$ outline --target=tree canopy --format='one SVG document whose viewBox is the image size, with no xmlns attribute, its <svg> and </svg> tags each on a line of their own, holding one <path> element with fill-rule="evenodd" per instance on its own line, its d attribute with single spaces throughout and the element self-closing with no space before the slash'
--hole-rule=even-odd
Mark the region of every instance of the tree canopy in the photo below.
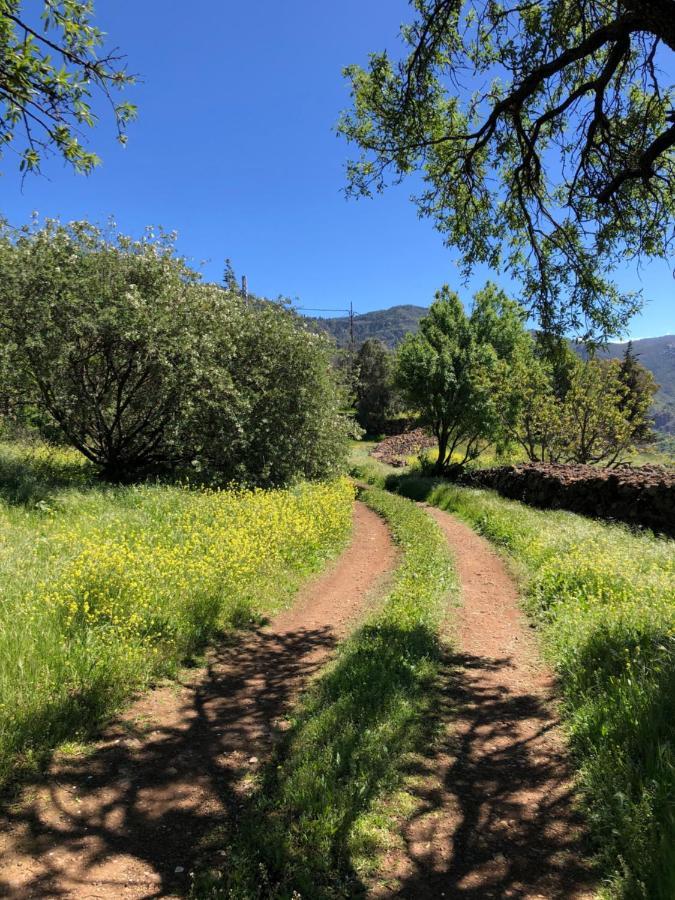
<svg viewBox="0 0 675 900">
<path fill-rule="evenodd" d="M 513 406 L 502 413 L 504 427 L 509 435 L 525 452 L 530 461 L 604 464 L 610 466 L 625 460 L 636 447 L 653 439 L 649 410 L 657 386 L 651 373 L 640 364 L 629 346 L 622 361 L 591 357 L 583 361 L 565 342 L 554 344 L 539 337 L 531 341 L 529 352 L 522 354 L 509 374 L 512 390 Z"/>
<path fill-rule="evenodd" d="M 522 309 L 493 285 L 489 284 L 475 295 L 471 314 L 467 315 L 457 294 L 445 287 L 439 292 L 426 317 L 421 320 L 419 332 L 406 338 L 399 348 L 397 361 L 398 379 L 405 398 L 420 415 L 422 421 L 431 427 L 438 442 L 437 472 L 442 473 L 456 463 L 461 466 L 477 457 L 491 443 L 501 444 L 506 436 L 505 411 L 513 408 L 516 414 L 510 382 L 510 370 L 522 353 L 527 351 L 529 338 L 524 326 Z M 459 460 L 452 460 L 456 450 L 461 454 Z"/>
<path fill-rule="evenodd" d="M 342 398 L 330 374 L 331 345 L 327 337 L 310 333 L 296 316 L 281 304 L 260 300 L 250 303 L 216 285 L 204 284 L 175 251 L 172 235 L 147 233 L 141 241 L 82 222 L 47 221 L 41 228 L 0 229 L 0 381 L 2 404 L 20 419 L 23 410 L 35 410 L 58 427 L 59 436 L 78 449 L 110 481 L 128 481 L 153 473 L 196 472 L 210 481 L 265 485 L 286 483 L 300 477 L 317 478 L 336 472 L 345 458 L 347 421 L 339 412 Z"/>
<path fill-rule="evenodd" d="M 417 170 L 422 172 L 425 187 L 416 199 L 421 213 L 432 218 L 448 244 L 459 249 L 467 272 L 478 262 L 509 269 L 524 285 L 525 298 L 537 312 L 542 327 L 553 332 L 571 328 L 585 338 L 615 334 L 639 305 L 636 296 L 619 292 L 610 275 L 618 260 L 650 256 L 668 257 L 675 238 L 675 93 L 661 67 L 675 50 L 675 0 L 412 0 L 415 20 L 401 30 L 405 48 L 402 58 L 394 61 L 386 52 L 372 53 L 367 69 L 348 67 L 354 106 L 341 117 L 338 129 L 363 151 L 348 167 L 349 190 L 366 195 Z"/>
<path fill-rule="evenodd" d="M 376 339 L 368 339 L 362 345 L 356 357 L 356 382 L 355 386 L 357 419 L 360 425 L 370 434 L 376 434 L 382 431 L 388 418 L 395 411 L 397 399 L 394 384 L 394 356 L 384 343 Z"/>
<path fill-rule="evenodd" d="M 99 161 L 98 156 L 81 143 L 82 128 L 95 126 L 94 98 L 97 93 L 110 105 L 120 142 L 126 142 L 125 128 L 136 112 L 134 104 L 115 98 L 120 91 L 134 80 L 127 71 L 123 55 L 117 50 L 104 51 L 104 35 L 94 22 L 94 0 L 44 0 L 40 14 L 24 7 L 20 0 L 0 0 L 0 149 L 4 150 L 15 142 L 22 141 L 17 148 L 20 169 L 24 172 L 37 171 L 46 154 L 58 153 L 78 171 L 90 172 Z"/>
</svg>

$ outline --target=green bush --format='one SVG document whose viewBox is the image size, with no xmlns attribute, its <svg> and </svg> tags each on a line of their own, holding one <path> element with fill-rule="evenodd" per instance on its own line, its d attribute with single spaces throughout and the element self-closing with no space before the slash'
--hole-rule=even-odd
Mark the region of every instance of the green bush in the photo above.
<svg viewBox="0 0 675 900">
<path fill-rule="evenodd" d="M 46 428 L 50 423 L 110 481 L 132 481 L 151 473 L 189 469 L 224 482 L 233 479 L 251 484 L 278 485 L 300 478 L 320 478 L 335 473 L 345 460 L 347 426 L 339 411 L 340 397 L 331 377 L 329 340 L 308 332 L 294 315 L 279 304 L 260 301 L 250 303 L 214 285 L 203 285 L 175 251 L 171 236 L 149 234 L 139 241 L 80 222 L 65 226 L 50 220 L 39 230 L 0 230 L 0 317 L 5 343 L 0 347 L 1 409 Z"/>
</svg>

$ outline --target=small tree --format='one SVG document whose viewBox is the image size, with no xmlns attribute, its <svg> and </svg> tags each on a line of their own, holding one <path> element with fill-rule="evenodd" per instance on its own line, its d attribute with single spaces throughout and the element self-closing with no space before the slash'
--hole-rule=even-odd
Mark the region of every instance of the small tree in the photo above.
<svg viewBox="0 0 675 900">
<path fill-rule="evenodd" d="M 398 351 L 398 378 L 405 397 L 431 427 L 438 442 L 437 473 L 448 471 L 454 451 L 461 450 L 460 467 L 475 458 L 491 443 L 500 443 L 506 439 L 503 411 L 505 407 L 513 408 L 508 372 L 517 357 L 526 350 L 527 342 L 522 310 L 493 285 L 489 284 L 475 296 L 472 314 L 468 317 L 458 296 L 446 286 L 436 296 L 427 316 L 421 320 L 419 332 L 406 338 Z"/>
<path fill-rule="evenodd" d="M 555 394 L 553 368 L 549 362 L 538 356 L 533 347 L 517 361 L 510 371 L 512 405 L 502 409 L 503 425 L 511 440 L 523 448 L 529 460 L 533 462 L 557 462 L 560 445 L 562 424 L 561 411 L 562 407 L 560 398 Z"/>
<path fill-rule="evenodd" d="M 228 258 L 226 258 L 225 262 L 223 278 L 223 286 L 225 290 L 231 293 L 239 293 L 239 285 L 232 261 Z"/>
<path fill-rule="evenodd" d="M 394 382 L 394 372 L 393 355 L 382 342 L 376 339 L 368 339 L 362 345 L 356 357 L 356 406 L 358 423 L 370 434 L 376 434 L 382 431 L 387 419 L 394 410 L 396 397 Z"/>
<path fill-rule="evenodd" d="M 571 385 L 563 403 L 558 455 L 564 461 L 585 464 L 591 463 L 613 465 L 632 447 L 632 428 L 625 411 L 626 390 L 619 376 L 619 362 L 592 358 L 585 362 L 579 361 L 572 374 Z"/>
<path fill-rule="evenodd" d="M 643 395 L 639 405 L 630 401 L 630 394 L 622 373 L 623 364 L 594 357 L 584 361 L 565 344 L 544 349 L 538 339 L 528 355 L 524 356 L 512 371 L 515 414 L 511 413 L 510 425 L 506 426 L 511 436 L 524 450 L 531 461 L 613 465 L 626 457 L 645 425 L 649 401 Z"/>
<path fill-rule="evenodd" d="M 650 411 L 654 396 L 659 389 L 652 373 L 641 364 L 633 349 L 633 342 L 629 340 L 618 373 L 620 379 L 626 390 L 622 404 L 623 411 L 631 426 L 631 438 L 635 443 L 644 444 L 654 440 L 654 435 L 652 430 L 653 422 L 650 416 Z"/>
</svg>

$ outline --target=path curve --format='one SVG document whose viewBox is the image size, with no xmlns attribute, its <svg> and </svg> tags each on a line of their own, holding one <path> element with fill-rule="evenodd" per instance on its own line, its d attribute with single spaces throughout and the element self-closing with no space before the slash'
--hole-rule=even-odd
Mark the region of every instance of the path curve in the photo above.
<svg viewBox="0 0 675 900">
<path fill-rule="evenodd" d="M 57 758 L 47 778 L 32 788 L 30 797 L 0 816 L 0 896 L 18 900 L 58 898 L 62 900 L 135 900 L 181 896 L 188 884 L 189 871 L 200 841 L 235 817 L 237 809 L 251 790 L 256 771 L 269 757 L 275 737 L 285 726 L 284 715 L 300 689 L 326 660 L 340 638 L 350 631 L 368 602 L 379 596 L 396 562 L 396 553 L 384 521 L 362 503 L 355 503 L 352 543 L 332 566 L 304 587 L 292 608 L 280 614 L 272 624 L 211 651 L 207 668 L 196 670 L 189 680 L 145 694 L 110 728 L 86 756 Z"/>
<path fill-rule="evenodd" d="M 583 824 L 575 809 L 571 777 L 555 711 L 555 686 L 553 677 L 540 661 L 533 633 L 519 607 L 517 588 L 500 557 L 471 528 L 444 512 L 429 506 L 427 511 L 439 523 L 454 553 L 463 597 L 453 641 L 457 655 L 447 660 L 442 722 L 448 726 L 440 745 L 425 758 L 420 775 L 417 812 L 404 828 L 404 847 L 387 861 L 391 876 L 389 895 L 426 900 L 489 900 L 493 898 L 533 898 L 571 900 L 595 896 Z"/>
</svg>

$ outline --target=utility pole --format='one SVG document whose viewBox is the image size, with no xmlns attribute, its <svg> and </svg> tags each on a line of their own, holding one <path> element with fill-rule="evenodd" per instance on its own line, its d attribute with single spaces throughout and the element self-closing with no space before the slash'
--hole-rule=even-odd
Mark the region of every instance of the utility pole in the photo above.
<svg viewBox="0 0 675 900">
<path fill-rule="evenodd" d="M 355 346 L 354 335 L 354 317 L 353 304 L 350 300 L 349 316 L 350 324 L 350 344 L 352 357 L 354 357 Z"/>
</svg>

